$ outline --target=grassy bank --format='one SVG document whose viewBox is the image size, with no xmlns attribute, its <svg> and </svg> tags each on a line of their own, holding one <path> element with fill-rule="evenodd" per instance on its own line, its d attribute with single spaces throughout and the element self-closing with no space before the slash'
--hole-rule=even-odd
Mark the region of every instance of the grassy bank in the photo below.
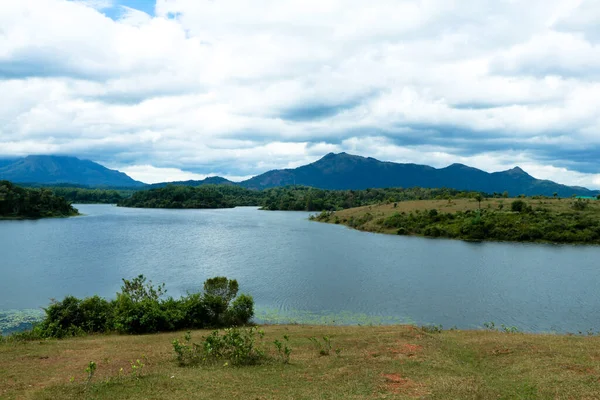
<svg viewBox="0 0 600 400">
<path fill-rule="evenodd" d="M 313 218 L 318 221 L 345 225 L 360 230 L 380 233 L 475 240 L 600 244 L 600 201 L 594 200 L 557 199 L 545 198 L 536 199 L 532 198 L 507 199 L 493 198 L 479 200 L 464 198 L 462 199 L 408 201 L 353 208 L 330 213 L 325 212 Z"/>
<path fill-rule="evenodd" d="M 0 398 L 5 399 L 165 399 L 356 399 L 360 398 L 503 399 L 596 399 L 600 390 L 600 337 L 539 335 L 482 331 L 446 331 L 434 333 L 410 326 L 362 327 L 293 326 L 264 326 L 266 344 L 287 334 L 293 349 L 289 365 L 273 362 L 257 366 L 237 367 L 218 365 L 207 367 L 179 367 L 175 361 L 171 341 L 182 337 L 184 333 L 175 333 L 135 336 L 93 336 L 62 340 L 0 344 Z M 332 347 L 342 350 L 323 357 L 309 338 L 331 336 Z M 88 374 L 84 371 L 90 361 L 95 361 L 97 368 L 92 380 L 86 384 Z M 196 331 L 191 334 L 198 339 L 209 332 Z"/>
</svg>

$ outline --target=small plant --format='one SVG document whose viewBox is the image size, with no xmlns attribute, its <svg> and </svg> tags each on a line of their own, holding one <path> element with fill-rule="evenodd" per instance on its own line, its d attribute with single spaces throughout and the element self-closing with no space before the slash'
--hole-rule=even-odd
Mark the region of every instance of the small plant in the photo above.
<svg viewBox="0 0 600 400">
<path fill-rule="evenodd" d="M 494 331 L 496 330 L 495 323 L 492 321 L 491 321 L 483 324 L 484 328 L 488 330 Z"/>
<path fill-rule="evenodd" d="M 277 350 L 279 358 L 283 364 L 289 364 L 290 357 L 292 350 L 288 345 L 289 343 L 289 336 L 284 334 L 283 338 L 283 342 L 277 339 L 273 342 Z"/>
<path fill-rule="evenodd" d="M 517 327 L 513 326 L 507 326 L 503 324 L 501 324 L 501 331 L 505 333 L 518 333 L 519 331 L 519 329 Z"/>
<path fill-rule="evenodd" d="M 131 365 L 131 375 L 137 379 L 141 378 L 142 372 L 142 371 L 145 365 L 145 364 L 141 361 L 146 359 L 143 355 L 141 359 L 143 360 L 137 359 L 134 363 L 132 360 Z"/>
<path fill-rule="evenodd" d="M 97 369 L 97 365 L 94 361 L 90 361 L 85 371 L 87 374 L 86 386 L 89 384 L 93 377 Z"/>
<path fill-rule="evenodd" d="M 315 337 L 308 338 L 314 344 L 318 351 L 320 356 L 326 356 L 330 355 L 332 348 L 331 336 L 322 336 L 322 342 Z M 333 351 L 338 355 L 342 352 L 340 348 L 337 348 Z"/>
<path fill-rule="evenodd" d="M 521 331 L 516 327 L 514 326 L 509 326 L 502 324 L 501 324 L 499 328 L 497 328 L 494 322 L 487 322 L 483 324 L 486 330 L 508 333 L 517 333 Z"/>
</svg>

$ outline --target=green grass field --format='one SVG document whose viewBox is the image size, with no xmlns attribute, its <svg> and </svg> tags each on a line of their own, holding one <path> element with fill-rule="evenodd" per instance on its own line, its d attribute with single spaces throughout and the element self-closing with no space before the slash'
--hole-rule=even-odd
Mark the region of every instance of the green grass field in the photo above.
<svg viewBox="0 0 600 400">
<path fill-rule="evenodd" d="M 235 367 L 220 365 L 205 367 L 179 367 L 175 360 L 171 340 L 182 337 L 183 333 L 130 336 L 108 335 L 49 341 L 6 343 L 0 344 L 0 399 L 326 399 L 598 399 L 600 395 L 600 336 L 539 335 L 490 331 L 447 331 L 432 333 L 413 326 L 345 327 L 290 325 L 264 326 L 266 349 L 274 352 L 273 340 L 289 334 L 292 350 L 290 365 L 274 361 L 255 366 Z M 341 349 L 338 356 L 333 350 L 329 356 L 322 356 L 308 338 L 325 336 L 332 337 L 332 347 Z M 85 369 L 90 361 L 97 363 L 97 370 L 90 383 L 86 384 L 87 375 Z M 134 373 L 130 365 L 139 361 L 144 365 Z M 198 340 L 209 332 L 196 331 L 191 334 Z"/>
</svg>

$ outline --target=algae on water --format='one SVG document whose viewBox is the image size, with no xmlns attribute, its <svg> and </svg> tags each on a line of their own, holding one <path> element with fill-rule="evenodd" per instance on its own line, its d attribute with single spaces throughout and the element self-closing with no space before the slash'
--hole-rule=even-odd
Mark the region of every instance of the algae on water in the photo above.
<svg viewBox="0 0 600 400">
<path fill-rule="evenodd" d="M 36 323 L 41 321 L 44 316 L 44 311 L 37 309 L 23 309 L 21 310 L 0 310 L 0 333 L 4 335 L 22 331 L 29 329 Z"/>
</svg>

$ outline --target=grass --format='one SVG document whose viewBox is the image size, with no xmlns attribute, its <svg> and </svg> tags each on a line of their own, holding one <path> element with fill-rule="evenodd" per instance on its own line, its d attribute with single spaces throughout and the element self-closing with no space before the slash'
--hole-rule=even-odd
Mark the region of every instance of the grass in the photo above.
<svg viewBox="0 0 600 400">
<path fill-rule="evenodd" d="M 351 220 L 360 220 L 369 215 L 365 222 L 361 222 L 356 228 L 365 231 L 390 234 L 397 234 L 397 227 L 391 227 L 387 228 L 381 224 L 381 221 L 397 213 L 408 213 L 435 209 L 441 213 L 455 213 L 459 211 L 476 211 L 477 209 L 499 211 L 501 207 L 503 213 L 510 215 L 511 203 L 516 200 L 521 200 L 535 210 L 544 209 L 554 215 L 562 214 L 566 215 L 578 213 L 594 220 L 600 219 L 600 201 L 589 201 L 586 211 L 574 211 L 572 207 L 573 199 L 546 198 L 542 199 L 524 198 L 486 198 L 479 204 L 475 199 L 463 198 L 464 199 L 440 200 L 418 200 L 359 207 L 337 211 L 330 217 L 319 221 L 348 225 Z"/>
<path fill-rule="evenodd" d="M 272 341 L 288 334 L 293 349 L 290 366 L 275 362 L 246 367 L 214 366 L 209 367 L 185 368 L 177 366 L 171 344 L 172 339 L 183 337 L 183 333 L 175 333 L 137 336 L 92 336 L 64 340 L 0 344 L 0 399 L 230 399 L 383 399 L 387 398 L 464 399 L 597 399 L 600 392 L 600 337 L 512 334 L 488 331 L 446 331 L 432 334 L 413 326 L 351 327 L 280 325 L 264 327 L 266 342 L 273 353 Z M 331 336 L 333 347 L 342 349 L 339 355 L 320 356 L 309 338 Z M 91 361 L 95 361 L 97 369 L 90 383 L 86 384 L 88 374 L 85 370 Z M 143 366 L 137 375 L 132 374 L 131 363 L 142 359 Z M 209 332 L 192 332 L 192 337 L 198 339 Z"/>
</svg>

